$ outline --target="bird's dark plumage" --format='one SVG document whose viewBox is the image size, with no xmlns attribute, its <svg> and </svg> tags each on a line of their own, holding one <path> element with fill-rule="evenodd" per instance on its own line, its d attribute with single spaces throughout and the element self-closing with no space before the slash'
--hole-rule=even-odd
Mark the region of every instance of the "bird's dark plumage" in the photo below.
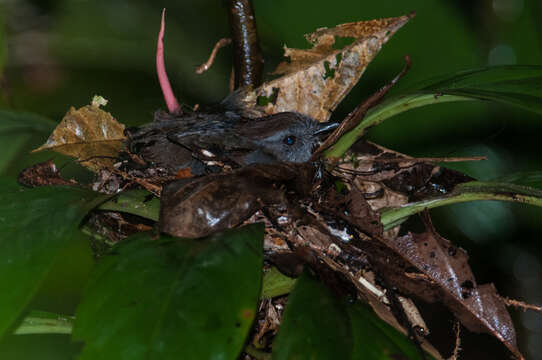
<svg viewBox="0 0 542 360">
<path fill-rule="evenodd" d="M 289 162 L 300 163 L 309 161 L 313 151 L 319 145 L 322 134 L 335 127 L 332 125 L 319 123 L 308 117 L 297 113 L 289 112 L 280 113 L 256 119 L 243 118 L 232 112 L 212 114 L 204 113 L 191 113 L 176 117 L 163 112 L 156 112 L 154 122 L 140 128 L 127 131 L 129 150 L 154 166 L 162 167 L 174 172 L 189 167 L 192 174 L 198 175 L 204 173 L 209 164 L 218 162 L 230 164 L 235 167 L 258 163 Z"/>
</svg>

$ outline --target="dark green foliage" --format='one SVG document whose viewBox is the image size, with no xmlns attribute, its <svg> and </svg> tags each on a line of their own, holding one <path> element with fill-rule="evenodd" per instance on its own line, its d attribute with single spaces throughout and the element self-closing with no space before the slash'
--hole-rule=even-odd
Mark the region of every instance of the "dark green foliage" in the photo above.
<svg viewBox="0 0 542 360">
<path fill-rule="evenodd" d="M 77 235 L 79 223 L 88 212 L 99 203 L 105 200 L 107 196 L 76 187 L 45 187 L 30 189 L 23 189 L 12 180 L 0 179 L 0 186 L 3 190 L 0 194 L 0 249 L 0 290 L 2 294 L 0 298 L 0 335 L 3 335 L 19 316 L 38 289 L 55 261 L 70 261 L 70 259 L 57 259 L 57 256 L 67 243 Z"/>
<path fill-rule="evenodd" d="M 297 282 L 295 287 L 290 295 L 281 326 L 273 347 L 273 360 L 292 359 L 364 359 L 368 360 L 401 358 L 401 356 L 411 359 L 421 359 L 420 354 L 414 345 L 404 336 L 378 318 L 368 306 L 358 303 L 352 303 L 338 298 L 324 285 L 306 272 Z"/>
<path fill-rule="evenodd" d="M 263 229 L 262 225 L 252 225 L 244 228 L 197 240 L 179 239 L 168 237 L 153 240 L 151 234 L 144 233 L 133 236 L 112 249 L 111 253 L 100 260 L 92 276 L 83 301 L 77 311 L 73 337 L 77 340 L 84 340 L 86 344 L 80 359 L 208 359 L 212 358 L 236 359 L 240 352 L 255 315 L 261 284 Z"/>
<path fill-rule="evenodd" d="M 459 72 L 452 76 L 443 76 L 429 80 L 424 84 L 430 84 L 421 87 L 420 92 L 424 92 L 437 94 L 445 94 L 468 97 L 477 99 L 494 101 L 516 106 L 538 113 L 542 113 L 542 66 L 519 66 L 502 66 L 463 71 Z"/>
</svg>

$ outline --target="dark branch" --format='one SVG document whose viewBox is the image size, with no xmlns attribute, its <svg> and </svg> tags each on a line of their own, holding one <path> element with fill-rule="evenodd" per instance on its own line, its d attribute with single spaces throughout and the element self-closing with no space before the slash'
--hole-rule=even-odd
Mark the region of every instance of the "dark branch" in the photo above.
<svg viewBox="0 0 542 360">
<path fill-rule="evenodd" d="M 260 85 L 263 71 L 263 57 L 259 45 L 253 8 L 251 0 L 230 0 L 229 5 L 229 14 L 231 33 L 233 41 L 233 49 L 235 76 L 235 88 L 247 86 L 255 87 Z"/>
</svg>

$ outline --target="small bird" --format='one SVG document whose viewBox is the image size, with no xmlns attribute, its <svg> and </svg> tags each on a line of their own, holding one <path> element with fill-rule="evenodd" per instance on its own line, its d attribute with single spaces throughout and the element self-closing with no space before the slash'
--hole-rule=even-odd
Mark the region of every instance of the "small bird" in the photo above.
<svg viewBox="0 0 542 360">
<path fill-rule="evenodd" d="M 301 163 L 309 161 L 313 152 L 329 132 L 337 127 L 338 123 L 319 123 L 307 116 L 292 112 L 285 112 L 255 119 L 248 119 L 230 111 L 218 113 L 190 113 L 176 116 L 158 110 L 155 116 L 155 121 L 140 128 L 127 130 L 128 149 L 152 166 L 164 168 L 173 173 L 183 169 L 189 169 L 191 175 L 201 175 L 212 171 L 213 166 L 227 164 L 235 168 L 251 164 L 262 164 L 278 162 L 286 162 Z"/>
</svg>

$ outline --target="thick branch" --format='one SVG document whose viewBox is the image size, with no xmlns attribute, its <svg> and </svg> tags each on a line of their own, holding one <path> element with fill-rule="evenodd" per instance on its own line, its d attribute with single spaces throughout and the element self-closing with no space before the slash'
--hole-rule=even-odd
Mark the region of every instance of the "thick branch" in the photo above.
<svg viewBox="0 0 542 360">
<path fill-rule="evenodd" d="M 229 12 L 230 26 L 233 43 L 233 51 L 235 75 L 235 89 L 246 86 L 253 87 L 258 86 L 261 82 L 263 70 L 263 57 L 259 45 L 253 8 L 251 0 L 230 0 L 229 5 Z"/>
</svg>

